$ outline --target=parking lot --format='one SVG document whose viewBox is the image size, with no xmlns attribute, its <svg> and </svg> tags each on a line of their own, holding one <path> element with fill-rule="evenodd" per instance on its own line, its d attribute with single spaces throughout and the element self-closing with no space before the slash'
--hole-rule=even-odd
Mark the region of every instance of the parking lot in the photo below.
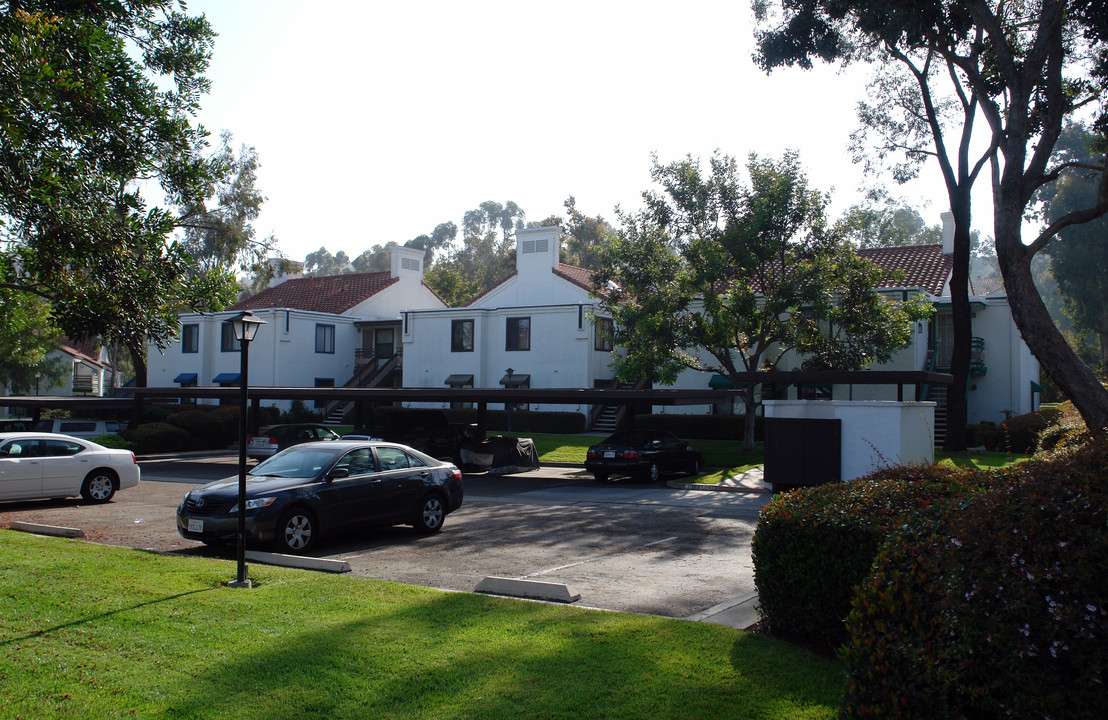
<svg viewBox="0 0 1108 720">
<path fill-rule="evenodd" d="M 466 501 L 435 536 L 421 536 L 408 527 L 380 528 L 327 539 L 314 555 L 349 561 L 352 574 L 456 591 L 473 591 L 484 577 L 495 576 L 565 584 L 583 606 L 700 619 L 750 599 L 755 592 L 749 545 L 758 512 L 769 496 L 759 493 L 694 491 L 632 482 L 599 485 L 578 468 L 544 468 L 527 474 L 499 477 L 466 475 Z M 143 483 L 120 493 L 110 504 L 85 506 L 76 500 L 0 504 L 0 528 L 18 520 L 82 529 L 88 541 L 152 550 L 233 559 L 233 550 L 213 549 L 178 536 L 173 512 L 186 491 L 197 484 L 236 474 L 235 457 L 142 462 Z"/>
</svg>

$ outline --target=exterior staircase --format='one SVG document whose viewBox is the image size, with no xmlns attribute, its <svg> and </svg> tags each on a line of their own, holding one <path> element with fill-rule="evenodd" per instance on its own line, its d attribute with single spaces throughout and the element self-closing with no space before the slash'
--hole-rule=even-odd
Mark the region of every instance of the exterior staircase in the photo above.
<svg viewBox="0 0 1108 720">
<path fill-rule="evenodd" d="M 630 409 L 625 405 L 595 405 L 590 413 L 588 426 L 591 431 L 611 433 L 618 429 Z M 641 378 L 633 383 L 620 384 L 617 380 L 612 380 L 605 389 L 626 389 L 639 390 L 646 389 L 650 383 L 645 379 Z"/>
<path fill-rule="evenodd" d="M 402 367 L 402 355 L 398 352 L 382 364 L 372 361 L 364 364 L 343 387 L 349 388 L 360 387 L 366 388 L 373 387 L 379 387 L 390 381 L 393 377 Z M 324 424 L 331 425 L 342 425 L 345 421 L 345 417 L 354 401 L 333 400 L 328 402 L 323 411 Z"/>
<path fill-rule="evenodd" d="M 934 417 L 934 446 L 939 449 L 944 445 L 947 425 L 947 386 L 937 386 L 931 388 L 929 400 L 936 402 Z"/>
</svg>

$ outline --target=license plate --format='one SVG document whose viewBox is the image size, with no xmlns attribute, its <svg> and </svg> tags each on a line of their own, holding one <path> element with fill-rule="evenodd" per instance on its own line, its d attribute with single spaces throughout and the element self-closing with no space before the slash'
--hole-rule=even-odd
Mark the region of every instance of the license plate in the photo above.
<svg viewBox="0 0 1108 720">
<path fill-rule="evenodd" d="M 194 519 L 190 518 L 188 521 L 188 531 L 191 532 L 199 533 L 203 532 L 204 528 L 204 521 L 200 519 Z"/>
<path fill-rule="evenodd" d="M 617 454 L 613 451 L 605 451 L 604 453 L 604 457 L 607 458 L 615 458 Z"/>
</svg>

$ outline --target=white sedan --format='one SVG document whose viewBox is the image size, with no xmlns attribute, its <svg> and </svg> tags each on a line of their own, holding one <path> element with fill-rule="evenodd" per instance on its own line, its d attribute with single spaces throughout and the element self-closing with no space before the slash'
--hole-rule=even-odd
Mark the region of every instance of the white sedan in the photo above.
<svg viewBox="0 0 1108 720">
<path fill-rule="evenodd" d="M 88 503 L 107 503 L 118 490 L 138 485 L 141 470 L 132 451 L 106 448 L 88 440 L 54 433 L 13 432 L 0 434 L 0 501 L 46 498 L 65 498 L 79 495 Z"/>
</svg>

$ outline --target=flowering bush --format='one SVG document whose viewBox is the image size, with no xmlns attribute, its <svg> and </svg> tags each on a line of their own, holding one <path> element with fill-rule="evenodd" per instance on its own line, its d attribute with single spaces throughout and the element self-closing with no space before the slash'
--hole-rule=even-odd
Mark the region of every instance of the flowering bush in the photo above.
<svg viewBox="0 0 1108 720">
<path fill-rule="evenodd" d="M 911 517 L 933 513 L 941 504 L 970 490 L 970 472 L 952 467 L 928 465 L 887 468 L 850 482 L 830 484 L 778 495 L 762 510 L 752 544 L 756 583 L 759 594 L 760 610 L 772 633 L 832 650 L 847 638 L 843 623 L 850 610 L 850 602 L 857 586 L 865 578 L 882 543 Z"/>
<path fill-rule="evenodd" d="M 1108 703 L 1108 658 L 1104 651 L 1108 637 L 1108 489 L 1104 469 L 1108 464 L 1108 443 L 1101 442 L 1009 468 L 988 492 L 949 504 L 941 514 L 905 527 L 882 548 L 871 573 L 861 585 L 846 625 L 850 638 L 842 652 L 851 679 L 842 705 L 844 716 L 861 718 L 1034 717 L 1073 718 L 1100 717 Z"/>
</svg>

